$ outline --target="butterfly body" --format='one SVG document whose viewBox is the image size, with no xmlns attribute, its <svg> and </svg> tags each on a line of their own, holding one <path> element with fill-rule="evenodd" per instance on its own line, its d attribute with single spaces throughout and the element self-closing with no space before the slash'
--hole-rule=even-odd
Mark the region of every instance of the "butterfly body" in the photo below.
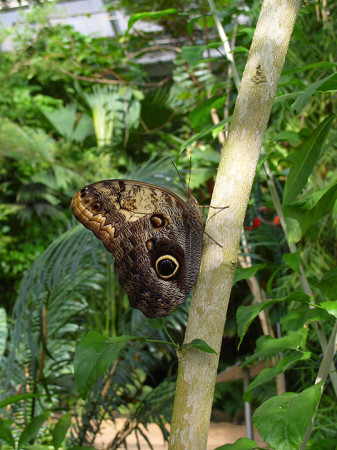
<svg viewBox="0 0 337 450">
<path fill-rule="evenodd" d="M 105 180 L 90 185 L 80 190 L 73 198 L 71 207 L 75 217 L 98 237 L 113 256 L 120 283 L 127 292 L 131 306 L 140 310 L 148 317 L 168 316 L 175 308 L 185 301 L 198 276 L 201 258 L 203 222 L 196 200 L 191 196 L 186 202 L 168 189 L 146 183 L 128 180 Z"/>
</svg>

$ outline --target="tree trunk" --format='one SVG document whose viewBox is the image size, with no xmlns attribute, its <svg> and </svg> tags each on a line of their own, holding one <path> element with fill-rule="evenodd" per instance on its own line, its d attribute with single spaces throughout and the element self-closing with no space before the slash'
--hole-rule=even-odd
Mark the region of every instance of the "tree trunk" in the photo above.
<svg viewBox="0 0 337 450">
<path fill-rule="evenodd" d="M 259 156 L 277 87 L 294 25 L 301 5 L 301 0 L 264 0 L 243 76 L 227 140 L 221 158 L 211 204 L 215 207 L 229 207 L 223 210 L 210 209 L 206 227 L 206 231 L 212 238 L 223 246 L 222 248 L 205 235 L 204 240 L 204 249 L 199 277 L 193 294 L 185 338 L 185 344 L 197 338 L 205 341 L 216 351 L 218 355 L 209 354 L 191 348 L 178 352 L 179 366 L 169 448 L 174 449 L 199 450 L 206 449 L 213 395 L 224 326 L 233 277 L 237 264 L 237 253 L 244 219 Z"/>
</svg>

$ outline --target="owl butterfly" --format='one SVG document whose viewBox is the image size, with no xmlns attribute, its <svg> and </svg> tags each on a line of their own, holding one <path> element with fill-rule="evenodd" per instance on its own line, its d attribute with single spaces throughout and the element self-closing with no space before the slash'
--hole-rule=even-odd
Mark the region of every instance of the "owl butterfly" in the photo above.
<svg viewBox="0 0 337 450">
<path fill-rule="evenodd" d="M 106 248 L 113 256 L 120 283 L 127 293 L 132 307 L 140 310 L 149 318 L 169 315 L 172 311 L 185 301 L 198 276 L 202 250 L 203 221 L 196 199 L 190 195 L 186 202 L 168 189 L 147 183 L 128 180 L 105 180 L 88 185 L 75 194 L 71 203 L 72 212 L 78 220 L 101 240 Z"/>
</svg>

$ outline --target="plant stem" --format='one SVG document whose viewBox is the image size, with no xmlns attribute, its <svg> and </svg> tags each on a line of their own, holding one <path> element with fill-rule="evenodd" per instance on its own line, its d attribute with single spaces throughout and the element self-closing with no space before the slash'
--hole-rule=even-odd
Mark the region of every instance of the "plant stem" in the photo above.
<svg viewBox="0 0 337 450">
<path fill-rule="evenodd" d="M 315 383 L 316 384 L 324 380 L 321 390 L 321 396 L 323 392 L 324 384 L 329 374 L 331 379 L 331 366 L 333 366 L 333 362 L 334 356 L 336 352 L 336 348 L 337 342 L 336 343 L 337 329 L 337 321 L 336 319 L 335 324 L 328 343 L 322 360 L 320 366 L 319 371 Z M 315 418 L 318 409 L 319 403 L 317 404 L 316 410 L 311 420 L 311 422 L 307 430 L 303 440 L 300 447 L 300 450 L 304 450 L 305 449 L 312 431 Z"/>
<path fill-rule="evenodd" d="M 173 345 L 177 347 L 177 345 L 172 338 L 167 329 L 167 327 L 165 327 L 164 330 L 165 333 L 168 337 L 170 341 Z"/>
<path fill-rule="evenodd" d="M 240 78 L 237 70 L 232 51 L 231 50 L 228 38 L 222 25 L 220 20 L 213 0 L 208 0 L 210 7 L 211 12 L 213 17 L 220 37 L 223 44 L 226 56 L 231 65 L 233 77 L 237 90 L 239 90 L 240 82 Z"/>
<path fill-rule="evenodd" d="M 141 340 L 148 343 L 152 343 L 163 344 L 172 346 L 176 348 L 178 348 L 178 345 L 173 342 L 158 340 L 154 340 L 146 338 L 142 338 L 144 339 L 139 339 Z"/>
<path fill-rule="evenodd" d="M 199 278 L 194 289 L 185 337 L 185 343 L 191 342 L 195 339 L 203 339 L 216 351 L 218 355 L 206 354 L 190 347 L 180 353 L 177 386 L 171 428 L 169 450 L 186 449 L 201 450 L 206 449 L 210 417 L 217 369 L 228 303 L 234 274 L 237 264 L 237 256 L 243 223 L 259 156 L 283 64 L 295 22 L 301 6 L 301 0 L 264 0 L 239 91 L 227 140 L 222 154 L 212 198 L 212 207 L 230 206 L 224 215 L 214 214 L 214 209 L 210 210 L 206 228 L 207 233 L 223 245 L 222 249 L 206 236 Z"/>
</svg>

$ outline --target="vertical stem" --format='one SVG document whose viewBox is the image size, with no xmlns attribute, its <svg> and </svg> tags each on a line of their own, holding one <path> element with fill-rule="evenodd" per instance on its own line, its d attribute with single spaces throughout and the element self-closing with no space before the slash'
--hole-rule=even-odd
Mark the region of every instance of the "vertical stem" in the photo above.
<svg viewBox="0 0 337 450">
<path fill-rule="evenodd" d="M 177 386 L 171 428 L 169 449 L 190 450 L 206 449 L 211 409 L 218 363 L 227 309 L 234 273 L 237 263 L 237 255 L 243 223 L 263 139 L 292 32 L 301 4 L 301 0 L 264 0 L 240 87 L 227 140 L 222 155 L 212 199 L 212 206 L 219 207 L 229 205 L 224 214 L 214 214 L 214 210 L 210 210 L 206 228 L 207 233 L 223 245 L 222 249 L 206 236 L 199 278 L 194 290 L 191 305 L 185 337 L 185 344 L 197 338 L 203 339 L 216 351 L 217 355 L 206 354 L 196 349 L 188 348 L 178 353 L 179 362 Z"/>
</svg>

